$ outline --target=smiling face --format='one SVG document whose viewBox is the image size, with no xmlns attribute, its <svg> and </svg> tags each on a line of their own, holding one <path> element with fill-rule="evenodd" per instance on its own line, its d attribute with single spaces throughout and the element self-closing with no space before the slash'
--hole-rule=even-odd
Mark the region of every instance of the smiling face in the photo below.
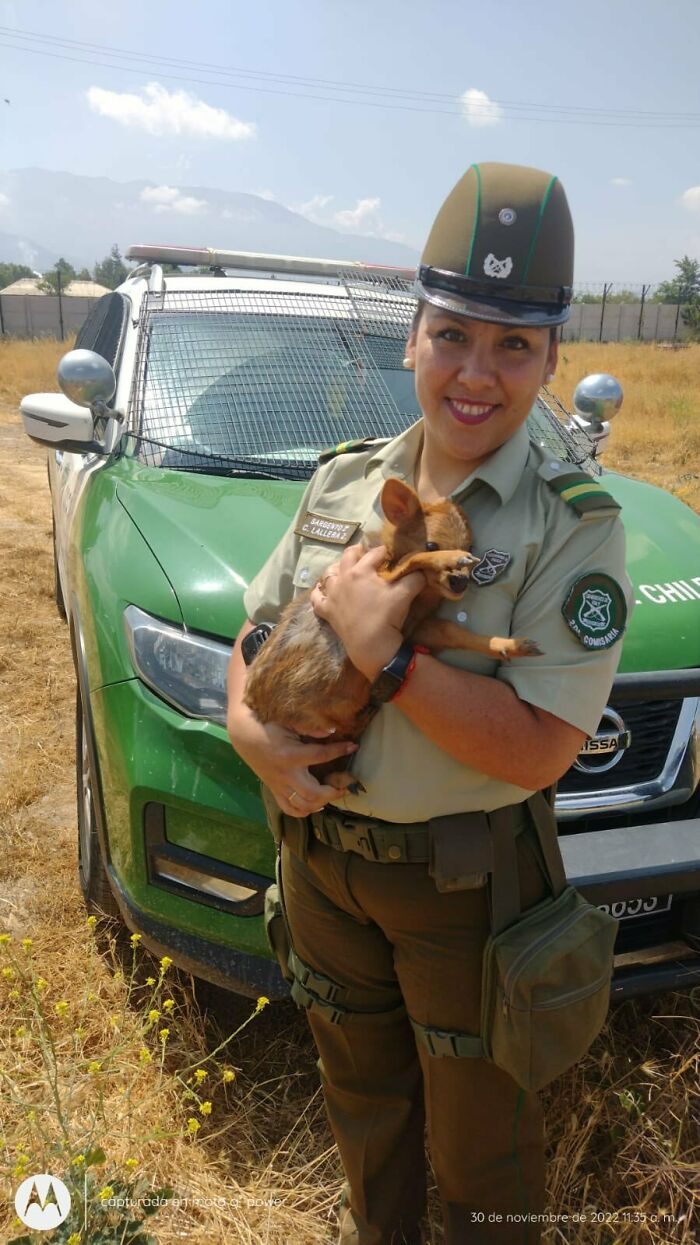
<svg viewBox="0 0 700 1245">
<path fill-rule="evenodd" d="M 556 369 L 558 342 L 551 341 L 549 329 L 507 326 L 451 314 L 430 303 L 425 303 L 416 329 L 410 335 L 405 353 L 415 371 L 416 394 L 424 417 L 425 447 L 435 462 L 440 462 L 446 469 L 463 466 L 465 476 L 513 435 L 525 420 L 548 373 Z"/>
</svg>

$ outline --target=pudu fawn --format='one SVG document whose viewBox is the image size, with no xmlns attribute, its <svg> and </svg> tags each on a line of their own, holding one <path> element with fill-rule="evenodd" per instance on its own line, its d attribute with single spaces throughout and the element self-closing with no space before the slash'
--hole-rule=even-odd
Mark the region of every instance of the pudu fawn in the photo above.
<svg viewBox="0 0 700 1245">
<path fill-rule="evenodd" d="M 259 650 L 247 672 L 244 701 L 262 723 L 275 722 L 304 737 L 309 732 L 325 732 L 336 740 L 358 740 L 376 710 L 370 702 L 370 682 L 350 663 L 343 646 L 330 625 L 316 616 L 307 592 L 286 606 L 274 630 Z M 377 573 L 389 583 L 416 570 L 424 574 L 426 583 L 411 605 L 403 630 L 404 636 L 433 650 L 462 648 L 505 659 L 542 654 L 535 642 L 525 639 L 482 636 L 452 622 L 430 617 L 443 599 L 458 600 L 466 591 L 471 571 L 481 560 L 469 552 L 472 536 L 468 520 L 459 506 L 449 500 L 423 505 L 412 488 L 399 479 L 389 478 L 382 487 L 381 504 L 386 519 L 379 542 L 387 548 L 387 559 Z M 311 772 L 343 791 L 353 780 L 350 774 L 337 772 L 343 761 L 311 767 Z"/>
</svg>

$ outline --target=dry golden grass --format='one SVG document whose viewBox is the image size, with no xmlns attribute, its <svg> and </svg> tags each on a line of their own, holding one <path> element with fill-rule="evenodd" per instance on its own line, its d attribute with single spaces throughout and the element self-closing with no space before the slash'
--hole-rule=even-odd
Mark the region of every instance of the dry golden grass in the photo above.
<svg viewBox="0 0 700 1245">
<path fill-rule="evenodd" d="M 24 395 L 31 392 L 48 392 L 57 390 L 56 369 L 62 355 L 74 345 L 74 336 L 62 342 L 51 338 L 28 340 L 0 338 L 0 405 L 16 405 Z"/>
<path fill-rule="evenodd" d="M 92 1141 L 106 1151 L 106 1162 L 93 1165 L 101 1183 L 114 1171 L 126 1178 L 125 1159 L 136 1157 L 139 1173 L 156 1186 L 169 1185 L 187 1202 L 160 1210 L 149 1226 L 160 1245 L 187 1239 L 198 1245 L 326 1245 L 336 1238 L 335 1211 L 343 1176 L 323 1109 L 314 1049 L 303 1014 L 287 1003 L 267 1008 L 216 1058 L 212 1053 L 250 1015 L 251 1003 L 194 985 L 192 978 L 169 969 L 166 981 L 173 1002 L 162 1060 L 155 1032 L 146 1031 L 144 1018 L 152 1005 L 164 1015 L 165 987 L 148 987 L 147 974 L 160 975 L 146 952 L 87 929 L 78 885 L 74 781 L 74 683 L 67 631 L 52 603 L 51 525 L 44 452 L 21 434 L 17 411 L 0 407 L 0 559 L 5 623 L 0 638 L 0 926 L 13 934 L 12 955 L 26 956 L 18 941 L 33 938 L 31 979 L 48 983 L 39 993 L 57 1053 L 55 1086 L 71 1141 L 63 1152 L 50 1147 L 64 1139 L 31 1011 L 31 988 L 0 976 L 0 1114 L 2 1126 L 0 1241 L 17 1234 L 12 1199 L 24 1172 L 61 1172 L 88 1142 L 88 1122 L 95 1121 Z M 698 1156 L 699 1101 L 697 1067 L 700 989 L 629 1001 L 612 1009 L 605 1029 L 581 1063 L 541 1094 L 547 1119 L 549 1210 L 554 1219 L 543 1231 L 543 1245 L 690 1245 Z M 692 380 L 700 349 L 665 354 L 650 347 L 597 347 L 566 346 L 557 390 L 567 402 L 574 382 L 589 370 L 610 370 L 620 377 L 628 395 L 605 462 L 656 481 L 697 480 L 698 460 L 684 457 L 699 428 Z M 41 342 L 39 364 L 32 363 L 31 344 L 1 345 L 0 365 L 8 403 L 16 403 L 22 392 L 54 388 L 53 368 L 65 345 Z M 195 1063 L 210 1071 L 197 1100 L 184 1097 Z M 432 1245 L 443 1241 L 434 1182 L 430 1194 Z M 577 1226 L 560 1218 L 586 1211 L 589 1222 Z M 233 1083 L 221 1082 L 224 1064 L 237 1071 Z M 188 1117 L 202 1124 L 193 1139 L 187 1132 Z M 213 1102 L 210 1116 L 198 1112 L 202 1098 Z M 654 446 L 646 463 L 642 433 Z M 694 415 L 681 427 L 684 401 Z M 1 948 L 0 965 L 10 966 L 9 950 Z M 87 1071 L 91 1060 L 103 1063 L 100 1073 Z M 68 1002 L 63 1018 L 56 1014 L 55 1003 Z M 238 1199 L 237 1206 L 216 1203 L 222 1197 Z"/>
</svg>

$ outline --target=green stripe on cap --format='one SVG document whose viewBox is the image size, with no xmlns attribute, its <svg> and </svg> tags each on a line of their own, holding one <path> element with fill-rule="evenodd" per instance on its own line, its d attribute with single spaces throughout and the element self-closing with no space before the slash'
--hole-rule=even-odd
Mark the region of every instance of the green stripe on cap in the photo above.
<svg viewBox="0 0 700 1245">
<path fill-rule="evenodd" d="M 466 265 L 464 275 L 469 276 L 473 253 L 475 245 L 477 230 L 479 222 L 481 205 L 481 180 L 480 171 L 478 165 L 474 164 L 469 167 L 475 170 L 477 184 L 476 205 L 469 251 Z"/>
<path fill-rule="evenodd" d="M 535 228 L 526 260 L 521 279 L 522 284 L 526 281 L 540 230 L 543 217 L 552 189 L 557 180 L 557 176 L 552 176 L 544 194 Z"/>
</svg>

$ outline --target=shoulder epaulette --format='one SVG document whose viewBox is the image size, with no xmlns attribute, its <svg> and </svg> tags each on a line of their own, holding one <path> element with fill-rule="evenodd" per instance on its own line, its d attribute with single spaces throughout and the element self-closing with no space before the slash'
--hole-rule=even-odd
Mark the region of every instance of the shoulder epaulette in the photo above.
<svg viewBox="0 0 700 1245">
<path fill-rule="evenodd" d="M 609 492 L 589 473 L 573 468 L 573 465 L 560 460 L 551 460 L 543 463 L 538 469 L 538 474 L 561 499 L 573 508 L 582 520 L 596 519 L 614 516 L 621 510 L 621 506 Z"/>
<path fill-rule="evenodd" d="M 338 443 L 335 447 L 322 451 L 317 458 L 320 465 L 341 454 L 362 452 L 388 443 L 393 438 L 377 438 L 368 437 L 360 439 Z"/>
</svg>

